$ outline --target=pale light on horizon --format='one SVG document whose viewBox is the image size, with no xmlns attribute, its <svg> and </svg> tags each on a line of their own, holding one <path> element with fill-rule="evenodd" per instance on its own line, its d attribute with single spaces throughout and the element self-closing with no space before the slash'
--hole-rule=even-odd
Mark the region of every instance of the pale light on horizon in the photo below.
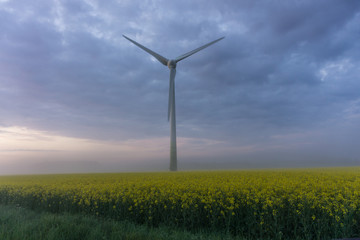
<svg viewBox="0 0 360 240">
<path fill-rule="evenodd" d="M 175 57 L 223 35 L 225 39 L 207 50 L 195 54 L 187 61 L 180 62 L 176 74 L 176 117 L 179 170 L 205 169 L 334 166 L 360 166 L 360 150 L 358 142 L 360 135 L 360 45 L 358 39 L 360 16 L 360 1 L 317 1 L 305 0 L 291 4 L 283 1 L 254 4 L 250 1 L 218 1 L 210 0 L 188 1 L 111 1 L 101 5 L 91 1 L 16 1 L 0 0 L 0 174 L 132 171 L 167 171 L 169 167 L 169 124 L 167 120 L 169 89 L 169 76 L 160 64 L 122 37 L 126 35 L 164 56 Z"/>
</svg>

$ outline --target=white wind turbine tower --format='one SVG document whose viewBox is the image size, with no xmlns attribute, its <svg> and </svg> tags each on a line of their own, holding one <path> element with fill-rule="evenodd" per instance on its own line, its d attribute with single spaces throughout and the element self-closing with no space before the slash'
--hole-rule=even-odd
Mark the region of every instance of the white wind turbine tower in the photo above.
<svg viewBox="0 0 360 240">
<path fill-rule="evenodd" d="M 174 83 L 176 72 L 176 64 L 180 61 L 211 45 L 223 39 L 225 37 L 222 37 L 198 48 L 182 55 L 174 59 L 168 59 L 138 43 L 135 41 L 123 35 L 124 39 L 125 38 L 137 46 L 141 48 L 150 54 L 154 57 L 161 63 L 166 66 L 170 69 L 169 97 L 168 102 L 168 121 L 170 121 L 170 171 L 177 171 L 177 159 L 176 138 L 176 128 L 175 105 L 175 83 Z"/>
</svg>

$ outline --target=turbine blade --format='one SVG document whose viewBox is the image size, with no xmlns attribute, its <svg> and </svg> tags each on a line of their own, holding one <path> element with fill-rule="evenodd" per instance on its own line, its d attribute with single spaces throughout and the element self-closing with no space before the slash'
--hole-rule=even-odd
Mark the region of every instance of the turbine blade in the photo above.
<svg viewBox="0 0 360 240">
<path fill-rule="evenodd" d="M 168 60 L 168 59 L 153 51 L 140 44 L 124 35 L 122 36 L 134 44 L 147 52 L 157 59 L 159 62 L 166 66 L 167 66 Z"/>
<path fill-rule="evenodd" d="M 175 95 L 175 84 L 174 82 L 176 73 L 176 69 L 174 68 L 170 68 L 170 74 L 169 89 L 169 93 L 168 110 L 168 122 L 170 119 L 170 117 L 171 111 L 175 110 L 173 108 L 173 106 Z"/>
<path fill-rule="evenodd" d="M 226 37 L 222 37 L 218 39 L 213 41 L 198 48 L 187 53 L 180 56 L 175 59 L 176 62 L 178 62 L 188 57 L 205 48 L 225 38 Z"/>
</svg>

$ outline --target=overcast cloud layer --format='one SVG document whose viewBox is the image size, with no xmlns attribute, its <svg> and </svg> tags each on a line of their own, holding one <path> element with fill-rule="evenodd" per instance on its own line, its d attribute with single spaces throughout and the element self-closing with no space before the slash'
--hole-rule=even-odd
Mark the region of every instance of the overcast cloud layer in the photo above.
<svg viewBox="0 0 360 240">
<path fill-rule="evenodd" d="M 0 0 L 0 154 L 2 165 L 12 166 L 0 173 L 147 170 L 163 170 L 168 168 L 169 125 L 167 121 L 167 106 L 169 70 L 147 54 L 122 37 L 124 34 L 168 58 L 174 58 L 215 39 L 225 36 L 223 40 L 177 64 L 176 98 L 179 169 L 271 167 L 294 167 L 360 165 L 359 150 L 360 126 L 360 0 L 279 1 L 144 1 L 46 0 L 24 1 Z M 33 131 L 51 136 L 88 141 L 91 145 L 79 145 L 83 154 L 75 159 L 71 149 L 56 146 L 50 147 L 44 141 L 34 146 L 22 138 L 20 146 L 8 144 L 10 136 L 19 138 L 19 132 L 34 135 Z M 112 151 L 96 144 L 114 146 Z M 95 148 L 103 149 L 97 154 L 89 154 Z M 43 155 L 33 155 L 35 150 Z"/>
</svg>

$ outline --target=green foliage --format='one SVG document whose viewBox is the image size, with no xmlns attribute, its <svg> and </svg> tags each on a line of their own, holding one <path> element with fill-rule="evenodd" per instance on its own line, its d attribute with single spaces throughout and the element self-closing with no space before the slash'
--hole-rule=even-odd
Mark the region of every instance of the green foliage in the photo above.
<svg viewBox="0 0 360 240">
<path fill-rule="evenodd" d="M 208 239 L 210 240 L 233 239 L 225 234 L 205 233 L 201 233 L 195 234 L 162 226 L 157 228 L 152 228 L 145 225 L 139 225 L 126 221 L 117 221 L 78 214 L 60 213 L 56 214 L 47 212 L 35 211 L 18 207 L 6 205 L 0 205 L 0 239 L 3 240 L 91 240 L 118 240 L 122 239 L 133 240 L 181 240 L 185 239 L 202 240 Z"/>
<path fill-rule="evenodd" d="M 151 227 L 165 226 L 195 233 L 200 231 L 211 232 L 220 232 L 226 235 L 250 239 L 334 239 L 344 237 L 360 236 L 360 168 L 330 168 L 323 169 L 236 171 L 187 172 L 167 173 L 143 173 L 56 175 L 26 176 L 0 177 L 0 203 L 14 204 L 31 209 L 47 210 L 54 213 L 71 212 L 118 220 L 126 220 Z"/>
</svg>

